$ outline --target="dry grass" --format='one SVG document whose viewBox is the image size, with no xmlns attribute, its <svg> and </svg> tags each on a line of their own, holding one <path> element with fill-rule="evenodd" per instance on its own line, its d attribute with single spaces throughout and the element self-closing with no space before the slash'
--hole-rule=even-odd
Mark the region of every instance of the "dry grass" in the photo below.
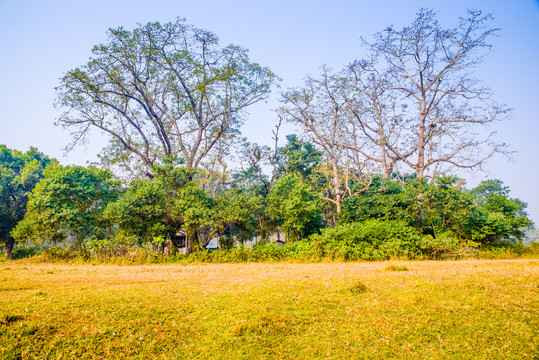
<svg viewBox="0 0 539 360">
<path fill-rule="evenodd" d="M 14 262 L 0 263 L 0 359 L 57 359 L 61 358 L 102 359 L 171 359 L 186 358 L 209 359 L 300 359 L 309 358 L 350 359 L 537 359 L 539 344 L 539 260 L 476 260 L 453 262 L 382 262 L 376 263 L 252 264 L 117 266 L 111 265 L 61 265 Z"/>
</svg>

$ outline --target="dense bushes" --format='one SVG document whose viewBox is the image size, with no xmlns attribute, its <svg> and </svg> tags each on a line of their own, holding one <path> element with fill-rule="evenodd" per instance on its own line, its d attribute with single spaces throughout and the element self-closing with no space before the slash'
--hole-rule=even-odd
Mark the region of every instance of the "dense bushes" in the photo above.
<svg viewBox="0 0 539 360">
<path fill-rule="evenodd" d="M 506 259 L 539 256 L 539 244 L 535 243 L 527 246 L 520 244 L 507 244 L 503 246 L 492 246 L 486 245 L 477 247 L 456 245 L 453 239 L 433 239 L 429 237 L 423 237 L 415 251 L 411 252 L 406 249 L 400 255 L 395 255 L 394 249 L 364 245 L 362 253 L 353 246 L 338 246 L 344 244 L 326 239 L 326 246 L 321 246 L 322 242 L 312 241 L 302 241 L 289 243 L 279 247 L 275 244 L 269 243 L 263 243 L 251 248 L 241 246 L 227 250 L 222 249 L 209 251 L 204 250 L 196 251 L 186 257 L 178 253 L 173 255 L 165 255 L 150 250 L 138 248 L 127 251 L 110 251 L 105 254 L 86 251 L 81 252 L 57 247 L 48 248 L 44 251 L 19 253 L 15 251 L 17 258 L 35 256 L 28 261 L 71 263 L 83 263 L 129 265 L 178 263 L 182 264 L 199 263 L 227 263 L 287 261 L 294 262 L 347 261 L 385 260 L 389 259 L 410 260 L 416 259 L 453 260 L 474 258 L 493 259 Z"/>
<path fill-rule="evenodd" d="M 420 257 L 420 252 L 419 245 L 421 237 L 418 231 L 408 225 L 404 221 L 394 220 L 387 220 L 371 219 L 361 223 L 352 223 L 331 228 L 324 229 L 320 235 L 313 236 L 312 240 L 321 251 L 324 256 L 346 260 L 381 260 L 395 257 L 416 258 Z"/>
<path fill-rule="evenodd" d="M 406 178 L 399 182 L 376 176 L 367 188 L 358 194 L 347 197 L 343 203 L 343 210 L 339 223 L 365 222 L 371 219 L 378 219 L 389 224 L 393 221 L 402 221 L 415 229 L 423 236 L 431 236 L 423 239 L 425 246 L 433 242 L 450 246 L 453 242 L 464 243 L 473 242 L 479 244 L 501 245 L 506 242 L 516 243 L 524 238 L 525 232 L 533 226 L 525 211 L 526 204 L 518 199 L 510 198 L 508 189 L 498 180 L 488 180 L 471 190 L 464 188 L 464 182 L 456 176 L 441 176 L 429 182 L 428 179 Z"/>
<path fill-rule="evenodd" d="M 38 247 L 34 246 L 28 246 L 30 247 L 23 248 L 19 248 L 13 249 L 11 257 L 13 259 L 21 259 L 31 257 L 38 255 L 42 253 L 42 249 Z"/>
<path fill-rule="evenodd" d="M 473 255 L 482 247 L 497 248 L 517 245 L 533 225 L 526 215 L 526 203 L 509 197 L 509 191 L 500 180 L 488 180 L 471 190 L 466 189 L 462 180 L 454 176 L 441 176 L 431 180 L 412 176 L 389 179 L 382 176 L 374 176 L 352 184 L 342 202 L 341 210 L 327 202 L 320 187 L 324 179 L 313 175 L 312 170 L 299 169 L 293 162 L 282 167 L 290 170 L 276 176 L 273 182 L 252 182 L 247 178 L 211 193 L 202 186 L 201 174 L 185 169 L 172 159 L 152 168 L 152 177 L 136 179 L 124 187 L 109 171 L 73 166 L 64 167 L 54 164 L 46 168 L 30 196 L 25 217 L 10 233 L 21 244 L 36 244 L 46 248 L 43 258 L 53 260 L 70 261 L 75 260 L 143 262 L 196 261 L 215 262 L 297 260 L 317 261 L 325 259 L 356 260 L 381 260 L 395 258 L 418 259 L 422 258 L 437 259 Z M 265 243 L 277 231 L 288 240 L 283 247 Z M 203 249 L 213 240 L 219 240 L 222 250 L 209 252 Z M 242 245 L 255 238 L 260 243 L 251 249 Z M 188 256 L 176 254 L 177 247 L 184 247 Z M 70 246 L 78 252 L 63 249 Z M 50 247 L 59 244 L 65 248 Z"/>
</svg>

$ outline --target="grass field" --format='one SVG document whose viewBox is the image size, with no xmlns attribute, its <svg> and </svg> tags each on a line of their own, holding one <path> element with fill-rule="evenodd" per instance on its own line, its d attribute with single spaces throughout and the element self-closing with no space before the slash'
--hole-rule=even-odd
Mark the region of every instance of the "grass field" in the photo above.
<svg viewBox="0 0 539 360">
<path fill-rule="evenodd" d="M 350 359 L 539 359 L 539 260 L 496 260 L 353 263 L 331 263 L 305 264 L 291 263 L 121 266 L 109 265 L 68 265 L 38 264 L 21 261 L 0 263 L 0 359 L 9 359 Z"/>
</svg>

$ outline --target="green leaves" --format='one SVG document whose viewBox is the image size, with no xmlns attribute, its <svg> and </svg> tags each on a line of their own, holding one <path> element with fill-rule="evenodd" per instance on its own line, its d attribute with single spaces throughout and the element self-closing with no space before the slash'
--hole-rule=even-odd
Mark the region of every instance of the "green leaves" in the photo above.
<svg viewBox="0 0 539 360">
<path fill-rule="evenodd" d="M 471 191 L 464 188 L 462 180 L 455 176 L 442 176 L 429 183 L 424 179 L 407 179 L 405 183 L 401 184 L 378 177 L 374 178 L 371 185 L 361 194 L 348 197 L 344 202 L 341 220 L 343 224 L 356 221 L 363 222 L 373 218 L 388 220 L 404 220 L 410 225 L 435 239 L 450 237 L 457 241 L 473 241 L 481 243 L 495 244 L 497 241 L 504 240 L 513 242 L 523 238 L 525 232 L 532 224 L 525 211 L 526 204 L 518 199 L 512 199 L 508 196 L 509 190 L 500 180 L 487 180 Z"/>
<path fill-rule="evenodd" d="M 291 175 L 287 175 L 280 178 L 272 188 L 268 196 L 268 203 L 267 212 L 277 223 L 281 230 L 290 235 L 292 240 L 298 240 L 311 234 L 318 231 L 322 224 L 321 214 L 322 210 L 322 204 L 321 199 L 310 191 L 307 185 L 303 183 L 297 178 Z"/>
<path fill-rule="evenodd" d="M 31 194 L 25 219 L 17 225 L 14 235 L 18 240 L 31 240 L 36 243 L 57 242 L 66 239 L 68 235 L 73 234 L 80 250 L 84 240 L 91 236 L 103 236 L 103 213 L 107 204 L 117 197 L 119 186 L 119 182 L 113 178 L 109 171 L 77 166 L 69 166 L 49 165 L 44 172 L 44 177 L 36 186 Z"/>
<path fill-rule="evenodd" d="M 135 238 L 135 244 L 141 245 L 152 240 L 155 237 L 161 236 L 163 237 L 167 234 L 173 233 L 174 229 L 167 231 L 166 216 L 164 205 L 164 197 L 160 187 L 156 182 L 149 180 L 135 180 L 130 185 L 123 193 L 117 201 L 108 204 L 104 212 L 104 217 L 112 224 L 116 225 L 122 236 L 131 236 Z"/>
<path fill-rule="evenodd" d="M 10 234 L 16 225 L 24 216 L 28 199 L 27 193 L 33 189 L 36 184 L 43 176 L 43 171 L 46 165 L 56 161 L 47 157 L 36 149 L 32 147 L 25 153 L 7 148 L 5 145 L 0 145 L 0 244 L 3 244 L 7 256 L 9 257 L 15 243 L 15 239 Z"/>
<path fill-rule="evenodd" d="M 528 219 L 526 211 L 527 204 L 518 199 L 513 199 L 508 196 L 509 190 L 500 180 L 487 180 L 478 185 L 472 192 L 477 195 L 477 207 L 474 218 L 470 221 L 469 228 L 469 234 L 474 240 L 486 243 L 495 244 L 500 241 L 504 240 L 514 242 L 523 239 L 527 230 L 533 227 L 533 222 Z"/>
<path fill-rule="evenodd" d="M 57 104 L 66 110 L 57 123 L 74 129 L 74 146 L 91 128 L 96 127 L 110 137 L 109 147 L 104 149 L 104 161 L 126 168 L 137 174 L 147 172 L 149 168 L 168 156 L 179 155 L 185 159 L 187 167 L 197 168 L 202 160 L 213 150 L 220 138 L 234 135 L 243 121 L 242 116 L 245 108 L 267 97 L 276 77 L 269 69 L 250 62 L 245 49 L 236 46 L 220 47 L 217 38 L 213 33 L 185 24 L 183 18 L 171 23 L 163 24 L 156 22 L 140 25 L 132 31 L 121 28 L 108 30 L 108 43 L 97 45 L 93 48 L 93 57 L 87 64 L 68 72 L 61 80 L 61 85 L 56 88 L 58 98 Z"/>
</svg>

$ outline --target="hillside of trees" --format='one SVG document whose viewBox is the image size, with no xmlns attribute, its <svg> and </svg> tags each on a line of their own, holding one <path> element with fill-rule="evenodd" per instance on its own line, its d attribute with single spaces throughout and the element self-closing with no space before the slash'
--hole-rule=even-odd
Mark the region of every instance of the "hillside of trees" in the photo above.
<svg viewBox="0 0 539 360">
<path fill-rule="evenodd" d="M 243 254 L 254 259 L 274 256 L 311 259 L 336 258 L 345 260 L 403 258 L 435 258 L 464 249 L 519 244 L 533 225 L 526 213 L 526 203 L 510 196 L 510 190 L 499 180 L 487 180 L 470 190 L 457 175 L 459 168 L 477 172 L 491 156 L 508 153 L 505 144 L 497 140 L 491 126 L 509 116 L 511 110 L 493 100 L 490 90 L 472 75 L 491 49 L 489 41 L 499 31 L 489 27 L 490 16 L 471 10 L 451 29 L 442 28 L 432 10 L 420 10 L 412 24 L 402 29 L 386 28 L 364 44 L 370 52 L 369 58 L 354 60 L 338 72 L 324 67 L 318 76 L 307 76 L 302 86 L 282 91 L 271 147 L 250 142 L 239 132 L 250 106 L 268 98 L 278 78 L 271 70 L 249 60 L 246 49 L 235 45 L 221 46 L 215 34 L 187 24 L 181 19 L 168 24 L 149 23 L 131 31 L 121 28 L 108 30 L 108 42 L 94 46 L 90 62 L 65 73 L 56 89 L 56 104 L 62 111 L 57 123 L 73 132 L 70 150 L 86 140 L 90 131 L 98 130 L 110 140 L 100 155 L 100 163 L 88 167 L 63 165 L 34 148 L 24 152 L 0 146 L 0 240 L 7 258 L 17 246 L 32 245 L 50 249 L 66 244 L 79 253 L 110 254 L 142 249 L 163 254 L 226 259 L 227 254 Z M 284 122 L 294 125 L 297 134 L 281 135 Z M 281 248 L 267 244 L 277 236 L 287 240 Z M 209 252 L 208 245 L 217 238 L 220 250 Z"/>
</svg>

